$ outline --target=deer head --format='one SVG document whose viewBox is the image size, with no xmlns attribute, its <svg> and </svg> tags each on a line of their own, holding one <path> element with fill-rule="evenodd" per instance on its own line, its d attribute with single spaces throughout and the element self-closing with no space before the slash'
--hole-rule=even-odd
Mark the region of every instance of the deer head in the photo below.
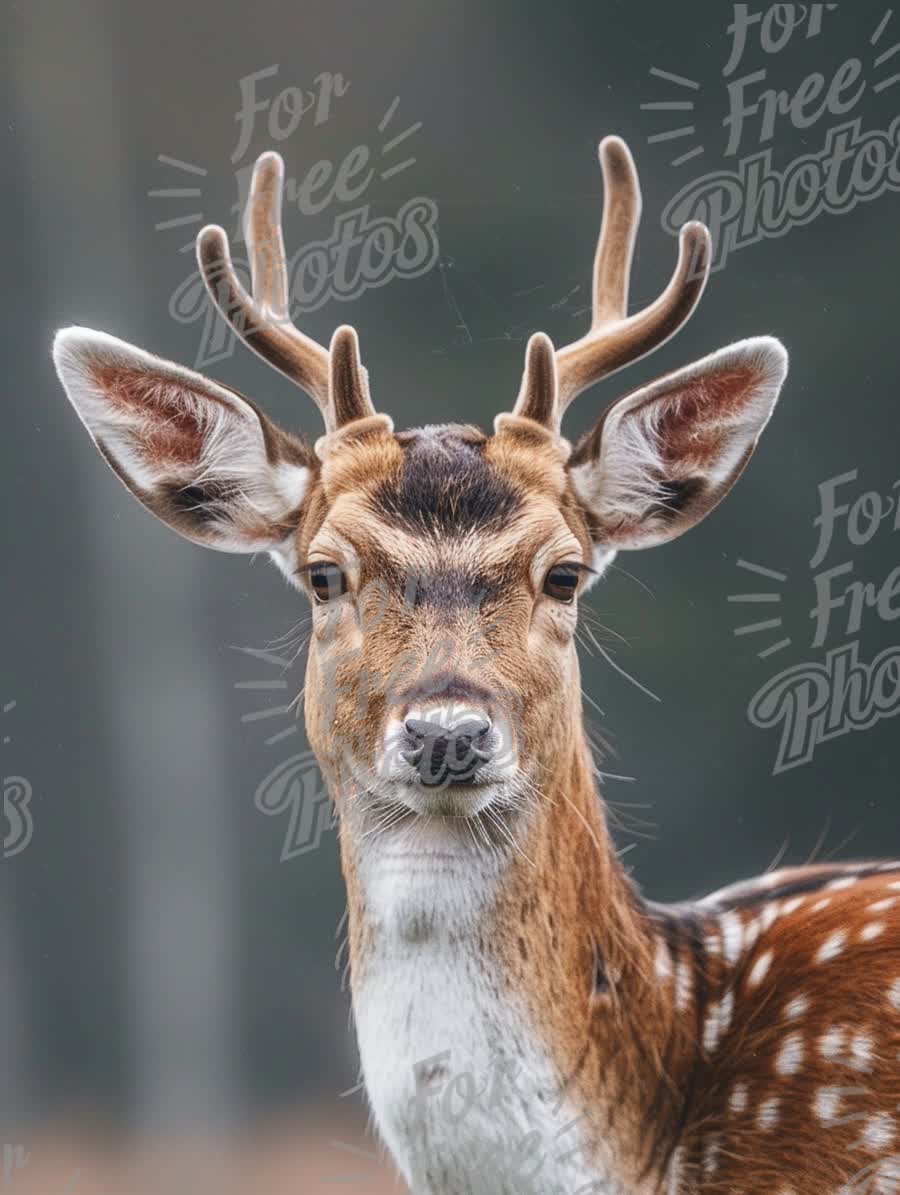
<svg viewBox="0 0 900 1195">
<path fill-rule="evenodd" d="M 245 222 L 253 294 L 238 281 L 223 229 L 210 225 L 197 238 L 199 265 L 213 300 L 244 342 L 313 397 L 324 419 L 324 433 L 313 444 L 274 425 L 254 404 L 231 388 L 98 332 L 73 327 L 58 334 L 53 355 L 65 390 L 105 460 L 143 505 L 189 540 L 233 553 L 266 551 L 313 606 L 306 692 L 307 729 L 345 820 L 361 828 L 428 820 L 449 825 L 448 813 L 479 820 L 502 841 L 512 823 L 584 755 L 575 636 L 578 600 L 620 550 L 644 549 L 674 539 L 707 515 L 741 475 L 771 414 L 786 372 L 786 352 L 767 336 L 734 344 L 610 404 L 574 448 L 562 435 L 562 417 L 577 394 L 666 342 L 693 313 L 708 278 L 711 242 L 703 224 L 684 226 L 675 273 L 663 294 L 645 310 L 627 315 L 629 275 L 641 201 L 636 171 L 626 144 L 610 137 L 600 145 L 606 200 L 594 270 L 592 328 L 580 340 L 557 351 L 541 332 L 529 339 L 519 397 L 488 433 L 471 426 L 439 424 L 401 433 L 373 405 L 353 328 L 338 327 L 327 350 L 292 326 L 280 213 L 283 166 L 278 154 L 265 153 L 256 164 Z"/>
</svg>

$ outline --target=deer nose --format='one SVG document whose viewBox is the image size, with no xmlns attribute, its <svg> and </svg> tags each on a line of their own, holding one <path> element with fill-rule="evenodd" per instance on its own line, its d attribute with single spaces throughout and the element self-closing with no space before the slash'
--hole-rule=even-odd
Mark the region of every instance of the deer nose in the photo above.
<svg viewBox="0 0 900 1195">
<path fill-rule="evenodd" d="M 438 722 L 409 718 L 404 723 L 406 741 L 401 753 L 403 759 L 415 768 L 422 782 L 430 786 L 472 782 L 481 768 L 494 755 L 491 739 L 492 723 L 487 717 L 468 717 L 453 726 L 446 726 Z"/>
</svg>

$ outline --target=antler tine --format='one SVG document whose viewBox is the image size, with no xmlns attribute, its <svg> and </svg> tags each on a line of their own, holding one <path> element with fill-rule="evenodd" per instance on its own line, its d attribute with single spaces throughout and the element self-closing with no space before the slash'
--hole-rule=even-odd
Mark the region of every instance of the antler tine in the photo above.
<svg viewBox="0 0 900 1195">
<path fill-rule="evenodd" d="M 529 418 L 545 427 L 558 429 L 557 371 L 553 343 L 546 334 L 538 332 L 530 337 L 526 350 L 526 361 L 520 391 L 513 411 L 514 415 Z"/>
<path fill-rule="evenodd" d="M 248 250 L 251 272 L 251 284 L 255 304 L 263 311 L 284 320 L 288 317 L 288 284 L 281 214 L 284 168 L 280 155 L 270 152 L 259 157 L 254 168 L 249 201 L 244 214 L 244 235 Z"/>
<path fill-rule="evenodd" d="M 608 137 L 600 143 L 599 154 L 604 176 L 604 211 L 594 270 L 591 330 L 582 338 L 556 352 L 559 377 L 559 417 L 580 391 L 650 352 L 668 340 L 691 316 L 705 288 L 710 266 L 711 244 L 708 229 L 698 221 L 687 224 L 681 230 L 678 264 L 665 292 L 645 309 L 628 318 L 627 307 L 631 263 L 641 207 L 640 189 L 636 168 L 628 147 L 619 137 Z"/>
<path fill-rule="evenodd" d="M 243 341 L 261 357 L 307 391 L 320 408 L 330 431 L 334 425 L 333 409 L 329 403 L 329 353 L 323 346 L 304 334 L 290 322 L 287 270 L 281 224 L 281 202 L 284 168 L 281 156 L 274 152 L 261 154 L 255 165 L 245 214 L 244 231 L 250 260 L 252 295 L 248 295 L 237 276 L 231 258 L 227 234 L 220 226 L 208 225 L 197 236 L 197 256 L 202 277 L 217 308 Z"/>
<path fill-rule="evenodd" d="M 627 313 L 628 296 L 632 259 L 642 208 L 642 200 L 638 176 L 633 159 L 626 145 L 621 139 L 610 137 L 601 142 L 599 154 L 604 180 L 604 203 L 601 228 L 594 264 L 592 306 L 592 329 L 600 324 L 624 318 Z"/>
</svg>

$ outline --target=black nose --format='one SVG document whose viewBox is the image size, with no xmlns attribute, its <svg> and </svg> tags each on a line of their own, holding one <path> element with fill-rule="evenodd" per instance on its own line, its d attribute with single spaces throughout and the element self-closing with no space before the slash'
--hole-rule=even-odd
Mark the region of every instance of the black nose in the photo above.
<svg viewBox="0 0 900 1195">
<path fill-rule="evenodd" d="M 491 722 L 484 718 L 468 718 L 450 728 L 440 724 L 411 718 L 405 721 L 406 743 L 401 756 L 415 768 L 424 785 L 433 785 L 471 782 L 493 753 L 490 742 Z"/>
</svg>

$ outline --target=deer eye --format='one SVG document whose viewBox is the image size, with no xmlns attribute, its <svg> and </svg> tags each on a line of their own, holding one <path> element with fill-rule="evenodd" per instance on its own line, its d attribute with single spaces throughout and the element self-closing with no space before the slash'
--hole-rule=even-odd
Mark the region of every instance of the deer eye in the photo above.
<svg viewBox="0 0 900 1195">
<path fill-rule="evenodd" d="M 574 600 L 581 570 L 578 566 L 564 564 L 556 566 L 549 571 L 544 581 L 543 592 L 556 600 L 566 603 L 570 603 Z"/>
<path fill-rule="evenodd" d="M 316 600 L 321 603 L 330 601 L 345 594 L 348 588 L 346 576 L 337 565 L 325 562 L 318 562 L 309 568 L 308 573 L 310 586 Z"/>
</svg>

